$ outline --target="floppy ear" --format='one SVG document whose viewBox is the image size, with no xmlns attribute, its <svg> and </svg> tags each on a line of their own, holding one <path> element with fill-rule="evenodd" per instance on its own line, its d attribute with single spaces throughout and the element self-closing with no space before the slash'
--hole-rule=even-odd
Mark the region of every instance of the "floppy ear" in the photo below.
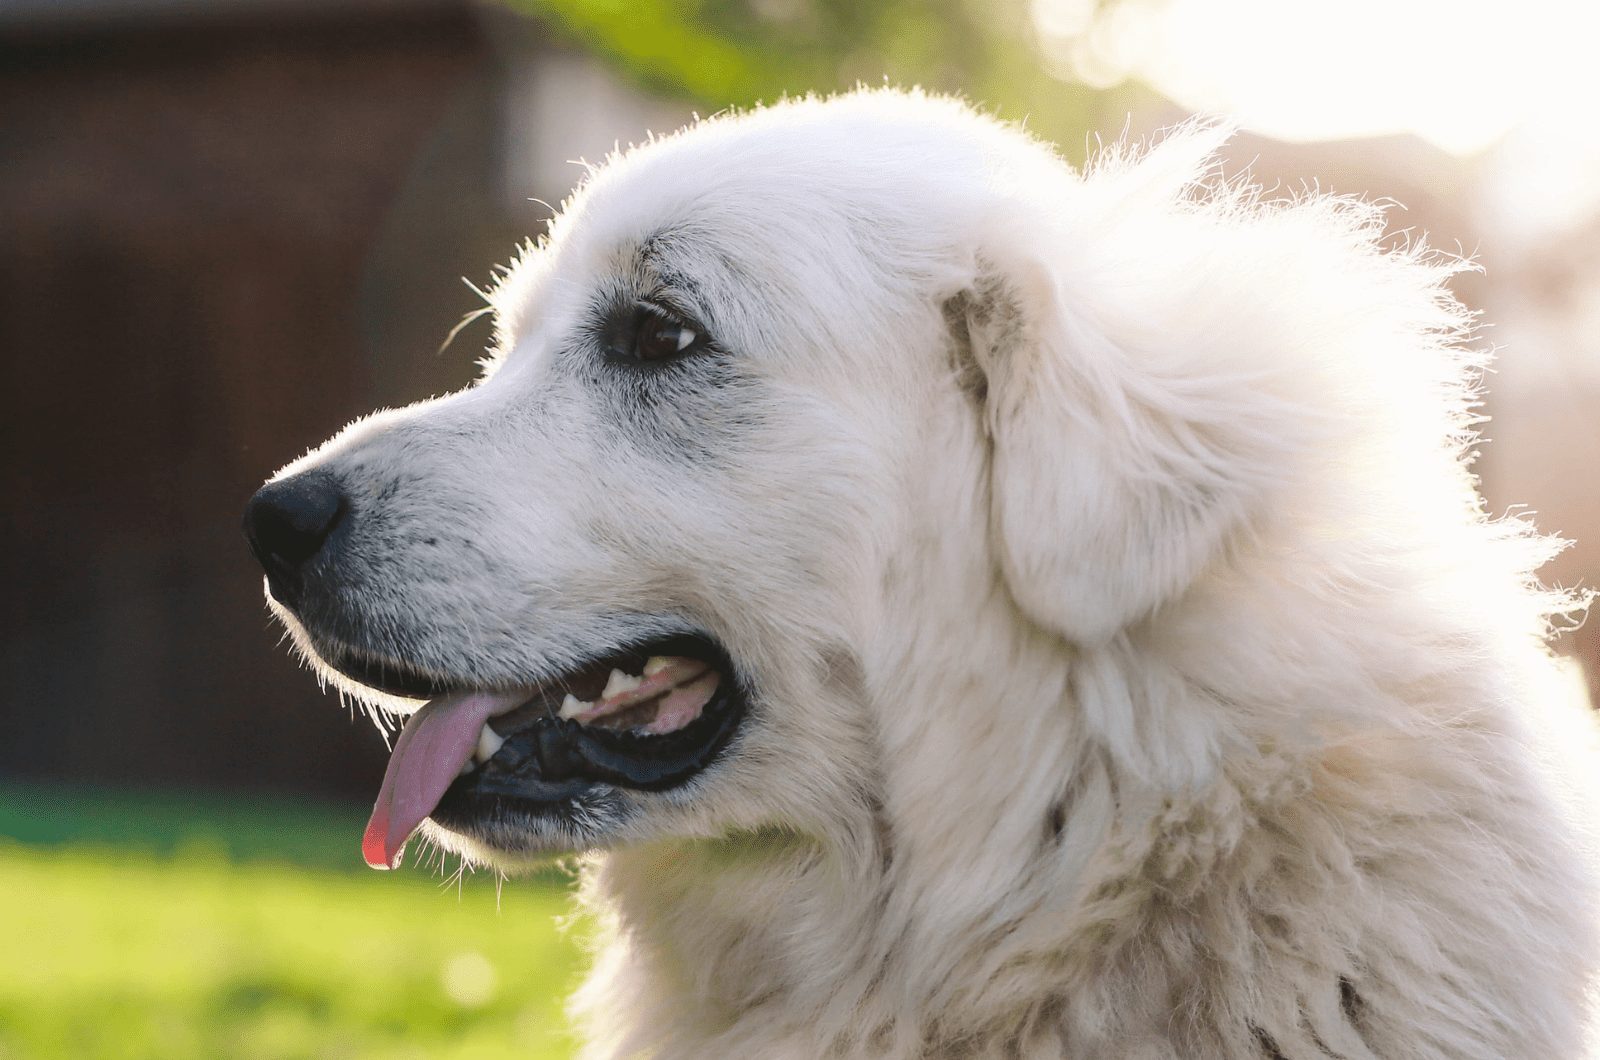
<svg viewBox="0 0 1600 1060">
<path fill-rule="evenodd" d="M 1284 410 L 1251 386 L 1250 372 L 1211 359 L 1196 318 L 1215 316 L 1218 308 L 1194 303 L 1204 283 L 1169 286 L 1172 262 L 1165 259 L 1148 271 L 1128 260 L 1133 246 L 1169 258 L 1173 249 L 1142 229 L 1099 259 L 1083 243 L 1041 247 L 1037 229 L 982 256 L 970 287 L 947 308 L 969 343 L 992 447 L 990 524 L 1003 574 L 1018 605 L 1032 620 L 1076 643 L 1101 643 L 1183 593 L 1244 527 L 1288 440 L 1279 433 Z M 1096 259 L 1116 271 L 1114 276 L 1095 275 Z"/>
</svg>

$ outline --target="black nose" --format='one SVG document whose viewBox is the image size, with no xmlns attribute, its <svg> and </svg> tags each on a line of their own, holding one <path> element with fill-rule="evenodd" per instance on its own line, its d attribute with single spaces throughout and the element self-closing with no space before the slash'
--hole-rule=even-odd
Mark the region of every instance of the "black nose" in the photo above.
<svg viewBox="0 0 1600 1060">
<path fill-rule="evenodd" d="M 324 472 L 312 471 L 268 484 L 256 492 L 245 511 L 244 530 L 254 555 L 267 573 L 274 595 L 286 601 L 293 594 L 301 568 L 318 553 L 347 510 L 348 502 L 336 479 Z"/>
</svg>

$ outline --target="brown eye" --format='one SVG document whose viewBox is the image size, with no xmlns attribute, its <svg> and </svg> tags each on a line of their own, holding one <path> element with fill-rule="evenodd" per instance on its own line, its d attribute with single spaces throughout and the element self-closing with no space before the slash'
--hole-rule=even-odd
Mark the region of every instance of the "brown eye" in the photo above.
<svg viewBox="0 0 1600 1060">
<path fill-rule="evenodd" d="M 683 355 L 698 347 L 704 340 L 698 329 L 650 311 L 641 319 L 635 342 L 635 357 L 641 361 L 659 361 Z"/>
<path fill-rule="evenodd" d="M 655 306 L 645 303 L 622 308 L 604 324 L 601 336 L 606 358 L 614 364 L 636 366 L 663 366 L 708 349 L 711 345 L 711 338 L 699 325 L 686 322 L 679 317 Z"/>
</svg>

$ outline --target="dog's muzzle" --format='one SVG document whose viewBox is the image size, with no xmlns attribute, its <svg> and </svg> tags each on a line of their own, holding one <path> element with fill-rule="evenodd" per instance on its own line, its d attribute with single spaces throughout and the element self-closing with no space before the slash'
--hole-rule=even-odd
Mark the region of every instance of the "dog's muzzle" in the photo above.
<svg viewBox="0 0 1600 1060">
<path fill-rule="evenodd" d="M 488 685 L 394 654 L 359 646 L 364 625 L 359 593 L 346 592 L 339 567 L 350 560 L 356 515 L 338 478 L 320 468 L 267 484 L 248 503 L 243 526 L 251 548 L 266 573 L 270 593 L 304 627 L 306 648 L 326 667 L 373 691 L 424 702 L 408 719 L 395 746 L 363 843 L 364 858 L 375 867 L 394 867 L 409 837 L 425 819 L 463 835 L 504 834 L 506 823 L 572 815 L 572 808 L 606 791 L 660 792 L 686 784 L 719 757 L 746 715 L 745 685 L 722 645 L 676 616 L 618 616 L 616 642 L 572 650 L 565 670 L 504 678 Z M 674 629 L 678 632 L 627 634 L 630 629 Z"/>
</svg>

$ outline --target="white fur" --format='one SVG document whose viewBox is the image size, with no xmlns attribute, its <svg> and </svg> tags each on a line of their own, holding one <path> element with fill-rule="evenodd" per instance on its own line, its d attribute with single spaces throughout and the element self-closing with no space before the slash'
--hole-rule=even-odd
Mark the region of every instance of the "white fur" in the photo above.
<svg viewBox="0 0 1600 1060">
<path fill-rule="evenodd" d="M 1384 249 L 1378 208 L 1330 197 L 1271 203 L 1212 172 L 1220 131 L 1189 126 L 1145 153 L 1110 151 L 1080 176 L 1025 135 L 945 100 L 881 90 L 712 120 L 628 152 L 597 171 L 494 291 L 499 348 L 477 388 L 361 423 L 308 459 L 360 484 L 374 529 L 351 600 L 378 649 L 485 683 L 547 674 L 605 642 L 617 612 L 689 618 L 722 638 L 760 695 L 733 750 L 684 790 L 622 794 L 568 832 L 435 838 L 476 858 L 514 867 L 547 850 L 590 846 L 584 895 L 607 935 L 580 1005 L 595 1057 L 1129 1057 L 1557 1058 L 1581 1055 L 1597 951 L 1595 894 L 1578 784 L 1594 766 L 1586 722 L 1552 694 L 1546 624 L 1574 606 L 1531 580 L 1552 546 L 1523 523 L 1485 518 L 1466 464 L 1482 356 L 1463 344 L 1469 318 L 1443 285 L 1458 264 L 1415 245 Z M 572 350 L 598 294 L 622 282 L 669 287 L 690 302 L 726 352 L 718 386 L 663 387 L 640 413 Z"/>
</svg>

